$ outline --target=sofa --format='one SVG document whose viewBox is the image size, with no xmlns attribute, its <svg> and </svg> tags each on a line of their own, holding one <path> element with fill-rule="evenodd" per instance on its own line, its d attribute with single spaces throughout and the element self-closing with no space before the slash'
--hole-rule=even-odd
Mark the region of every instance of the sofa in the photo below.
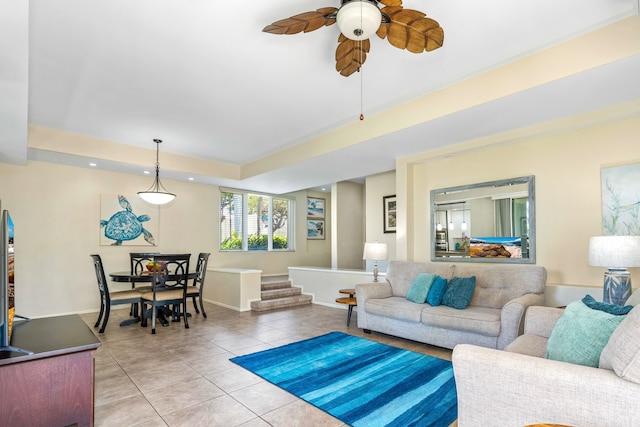
<svg viewBox="0 0 640 427">
<path fill-rule="evenodd" d="M 543 303 L 546 280 L 546 269 L 542 266 L 469 263 L 422 263 L 390 260 L 385 281 L 359 284 L 355 286 L 358 309 L 358 327 L 368 333 L 375 331 L 445 348 L 453 349 L 457 344 L 465 343 L 502 350 L 520 334 L 523 315 L 528 307 Z M 475 288 L 471 299 L 466 308 L 460 309 L 449 306 L 412 302 L 406 298 L 415 279 L 420 273 L 429 273 L 446 279 L 475 277 Z"/>
<path fill-rule="evenodd" d="M 452 357 L 458 397 L 458 427 L 492 426 L 513 427 L 541 423 L 550 423 L 580 427 L 640 427 L 640 343 L 637 338 L 640 334 L 640 307 L 636 304 L 634 308 L 613 332 L 600 356 L 600 366 L 604 365 L 605 352 L 614 358 L 613 369 L 587 366 L 545 358 L 548 341 L 556 324 L 563 314 L 563 309 L 550 307 L 529 307 L 525 317 L 524 333 L 502 351 L 471 345 L 459 345 L 453 350 Z"/>
</svg>

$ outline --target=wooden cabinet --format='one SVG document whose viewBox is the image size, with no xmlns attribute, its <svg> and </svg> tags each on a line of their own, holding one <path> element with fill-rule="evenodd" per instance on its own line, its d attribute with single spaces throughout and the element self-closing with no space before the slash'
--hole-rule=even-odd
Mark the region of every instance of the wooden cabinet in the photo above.
<svg viewBox="0 0 640 427">
<path fill-rule="evenodd" d="M 102 344 L 78 315 L 72 315 L 31 320 L 20 324 L 15 324 L 11 341 L 12 346 L 28 350 L 34 354 L 7 352 L 0 353 L 0 425 L 23 426 L 67 426 L 76 424 L 80 426 L 93 426 L 94 414 L 94 351 Z"/>
</svg>

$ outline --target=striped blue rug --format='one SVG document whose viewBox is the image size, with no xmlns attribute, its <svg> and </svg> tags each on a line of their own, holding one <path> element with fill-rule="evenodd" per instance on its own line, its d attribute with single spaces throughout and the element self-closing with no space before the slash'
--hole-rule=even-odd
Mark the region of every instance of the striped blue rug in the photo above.
<svg viewBox="0 0 640 427">
<path fill-rule="evenodd" d="M 457 418 L 457 397 L 451 362 L 338 332 L 328 334 L 272 349 L 234 358 L 230 360 L 354 427 L 398 426 L 447 427 Z"/>
</svg>

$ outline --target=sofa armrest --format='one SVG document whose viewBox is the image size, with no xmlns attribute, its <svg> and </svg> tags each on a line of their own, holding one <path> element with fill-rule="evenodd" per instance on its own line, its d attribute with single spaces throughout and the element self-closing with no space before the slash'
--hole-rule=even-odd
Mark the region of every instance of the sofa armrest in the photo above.
<svg viewBox="0 0 640 427">
<path fill-rule="evenodd" d="M 541 306 L 534 306 L 529 307 L 525 315 L 524 332 L 526 334 L 530 334 L 537 335 L 542 337 L 549 338 L 554 327 L 557 321 L 563 314 L 564 310 L 560 308 Z"/>
<path fill-rule="evenodd" d="M 553 423 L 584 427 L 605 427 L 640 426 L 640 413 L 637 409 L 637 404 L 640 400 L 640 385 L 621 379 L 613 371 L 571 364 L 465 344 L 455 346 L 452 356 L 458 399 L 458 427 L 493 426 L 521 426 L 539 423 Z"/>
<path fill-rule="evenodd" d="M 542 302 L 542 296 L 537 294 L 526 294 L 509 301 L 503 307 L 501 313 L 501 327 L 497 342 L 497 348 L 501 350 L 503 349 L 520 335 L 524 315 L 528 308 Z"/>
<path fill-rule="evenodd" d="M 356 297 L 359 303 L 364 303 L 367 299 L 372 298 L 386 298 L 392 296 L 392 292 L 391 285 L 386 281 L 382 282 L 375 282 L 359 284 L 355 285 L 356 293 Z"/>
<path fill-rule="evenodd" d="M 359 284 L 355 285 L 357 305 L 358 305 L 357 312 L 357 321 L 358 327 L 365 330 L 369 330 L 367 314 L 365 310 L 365 304 L 368 299 L 385 298 L 391 297 L 393 295 L 391 285 L 386 281 Z"/>
</svg>

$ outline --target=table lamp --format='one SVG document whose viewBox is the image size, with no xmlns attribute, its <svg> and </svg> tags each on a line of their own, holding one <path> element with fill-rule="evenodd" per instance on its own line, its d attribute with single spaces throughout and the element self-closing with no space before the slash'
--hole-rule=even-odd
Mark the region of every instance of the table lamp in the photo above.
<svg viewBox="0 0 640 427">
<path fill-rule="evenodd" d="M 614 304 L 623 305 L 631 294 L 632 290 L 631 283 L 631 276 L 627 268 L 632 267 L 640 267 L 640 236 L 595 236 L 590 238 L 589 249 L 589 266 L 608 267 L 604 275 L 603 294 L 603 301 Z"/>
<path fill-rule="evenodd" d="M 366 242 L 364 247 L 363 260 L 369 260 L 374 262 L 373 275 L 374 273 L 374 282 L 378 282 L 378 261 L 386 260 L 388 255 L 387 254 L 387 243 L 380 243 L 376 242 L 372 243 Z"/>
</svg>

